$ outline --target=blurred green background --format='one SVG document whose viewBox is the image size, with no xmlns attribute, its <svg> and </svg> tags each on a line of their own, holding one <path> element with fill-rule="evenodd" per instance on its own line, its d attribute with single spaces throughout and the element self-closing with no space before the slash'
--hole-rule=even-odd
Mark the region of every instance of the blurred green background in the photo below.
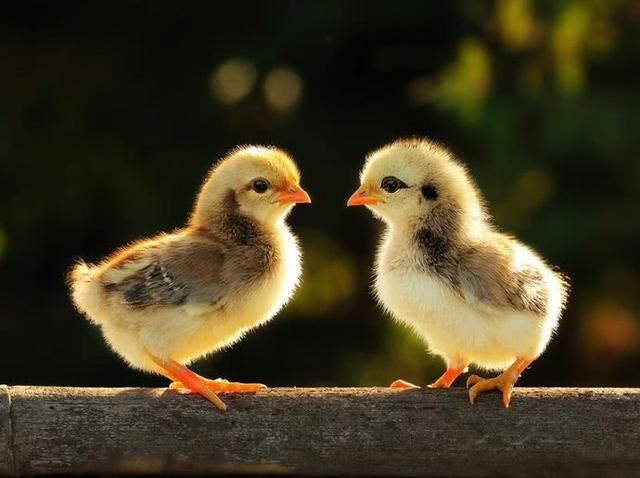
<svg viewBox="0 0 640 478">
<path fill-rule="evenodd" d="M 423 343 L 378 310 L 369 291 L 372 261 L 381 227 L 365 210 L 347 209 L 344 203 L 356 186 L 365 153 L 399 136 L 425 135 L 447 144 L 465 161 L 485 193 L 498 226 L 520 237 L 570 276 L 573 290 L 556 339 L 522 379 L 524 385 L 640 385 L 640 52 L 640 1 L 470 1 L 455 2 L 112 2 L 18 2 L 3 8 L 0 24 L 0 383 L 100 386 L 163 386 L 166 380 L 130 370 L 104 344 L 99 331 L 72 309 L 64 286 L 64 273 L 77 256 L 93 262 L 127 241 L 183 225 L 198 187 L 213 162 L 236 144 L 263 143 L 280 145 L 297 159 L 314 204 L 296 208 L 289 221 L 301 239 L 305 255 L 304 281 L 293 302 L 275 319 L 232 348 L 198 362 L 194 369 L 209 376 L 279 385 L 386 385 L 398 377 L 427 384 L 443 371 L 441 360 L 427 355 Z"/>
</svg>

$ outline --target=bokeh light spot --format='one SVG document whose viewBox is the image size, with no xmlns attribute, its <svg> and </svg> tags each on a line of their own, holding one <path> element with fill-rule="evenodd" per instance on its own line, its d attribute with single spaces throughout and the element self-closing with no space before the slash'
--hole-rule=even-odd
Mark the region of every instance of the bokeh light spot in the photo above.
<svg viewBox="0 0 640 478">
<path fill-rule="evenodd" d="M 512 50 L 521 50 L 530 46 L 534 43 L 538 36 L 536 31 L 538 30 L 529 0 L 501 0 L 497 3 L 497 7 L 496 15 L 502 39 L 505 44 Z"/>
<path fill-rule="evenodd" d="M 252 63 L 244 59 L 239 58 L 235 58 L 227 61 L 216 68 L 211 74 L 209 78 L 209 86 L 212 96 L 218 101 L 222 103 L 231 104 L 239 101 L 248 95 L 254 87 L 256 80 L 256 72 Z"/>
<path fill-rule="evenodd" d="M 593 361 L 599 361 L 604 360 L 608 361 L 621 359 L 638 352 L 640 345 L 640 322 L 634 314 L 620 304 L 604 302 L 591 305 L 590 310 L 583 322 L 583 327 L 581 337 L 584 350 L 587 358 Z"/>
<path fill-rule="evenodd" d="M 271 70 L 267 75 L 264 82 L 264 91 L 265 97 L 268 103 L 273 109 L 281 111 L 289 110 L 295 106 L 299 102 L 302 95 L 303 83 L 298 73 L 287 67 L 279 67 Z"/>
<path fill-rule="evenodd" d="M 560 91 L 567 95 L 574 95 L 582 91 L 585 82 L 584 65 L 584 47 L 590 24 L 590 12 L 585 5 L 574 3 L 563 10 L 559 15 L 552 30 L 551 43 L 555 63 L 556 83 Z"/>
<path fill-rule="evenodd" d="M 453 110 L 460 120 L 469 123 L 477 120 L 491 87 L 492 74 L 491 59 L 489 51 L 484 43 L 474 38 L 464 38 L 458 46 L 458 54 L 454 62 L 442 71 L 433 89 L 433 98 L 436 105 L 443 109 Z"/>
</svg>

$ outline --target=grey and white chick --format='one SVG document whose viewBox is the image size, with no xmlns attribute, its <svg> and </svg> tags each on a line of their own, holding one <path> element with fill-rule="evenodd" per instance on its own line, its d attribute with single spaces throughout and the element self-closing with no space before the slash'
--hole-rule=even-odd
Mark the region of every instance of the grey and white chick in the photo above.
<svg viewBox="0 0 640 478">
<path fill-rule="evenodd" d="M 348 201 L 349 206 L 364 205 L 387 224 L 376 258 L 375 291 L 379 301 L 395 318 L 411 327 L 425 340 L 431 352 L 444 358 L 448 370 L 430 387 L 447 388 L 471 365 L 490 370 L 504 370 L 498 377 L 486 380 L 473 374 L 467 382 L 471 404 L 479 393 L 494 389 L 502 390 L 504 407 L 509 406 L 513 386 L 525 368 L 544 351 L 556 328 L 566 300 L 567 286 L 562 276 L 551 269 L 537 254 L 514 238 L 497 231 L 484 207 L 481 195 L 467 171 L 447 150 L 426 139 L 397 140 L 368 155 L 360 176 L 361 186 Z M 399 379 L 391 385 L 396 388 L 415 387 Z"/>
<path fill-rule="evenodd" d="M 291 297 L 298 283 L 301 272 L 300 252 L 296 239 L 284 222 L 295 203 L 310 203 L 309 195 L 299 186 L 300 174 L 294 161 L 284 152 L 273 147 L 249 146 L 235 149 L 214 166 L 201 188 L 187 226 L 172 233 L 141 240 L 118 251 L 96 265 L 78 262 L 68 276 L 73 303 L 90 321 L 99 326 L 110 347 L 134 368 L 163 375 L 174 381 L 172 388 L 186 389 L 203 396 L 222 409 L 227 408 L 215 392 L 253 392 L 265 387 L 260 384 L 245 384 L 206 379 L 189 370 L 185 364 L 237 341 L 249 330 L 270 320 Z"/>
</svg>

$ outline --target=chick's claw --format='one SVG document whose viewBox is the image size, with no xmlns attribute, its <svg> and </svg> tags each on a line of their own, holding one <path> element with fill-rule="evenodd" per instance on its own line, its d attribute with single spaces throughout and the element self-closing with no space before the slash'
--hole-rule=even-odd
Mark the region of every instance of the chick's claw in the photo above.
<svg viewBox="0 0 640 478">
<path fill-rule="evenodd" d="M 481 382 L 486 380 L 486 378 L 473 374 L 468 377 L 468 378 L 466 382 L 466 388 L 468 389 L 477 384 Z"/>
<path fill-rule="evenodd" d="M 509 407 L 512 392 L 515 380 L 511 378 L 505 373 L 504 373 L 494 378 L 482 380 L 478 382 L 469 389 L 469 395 L 470 403 L 474 404 L 475 400 L 480 393 L 496 390 L 500 390 L 502 393 L 503 403 L 506 409 Z"/>
<path fill-rule="evenodd" d="M 514 363 L 502 373 L 495 378 L 485 379 L 476 375 L 470 376 L 467 381 L 467 388 L 469 388 L 469 395 L 470 403 L 473 405 L 478 394 L 489 391 L 498 390 L 502 392 L 503 403 L 505 408 L 509 408 L 512 392 L 515 384 L 526 367 L 531 363 L 532 359 L 516 359 Z"/>
<path fill-rule="evenodd" d="M 218 393 L 256 393 L 261 390 L 264 390 L 268 388 L 266 385 L 257 383 L 248 383 L 230 382 L 224 379 L 214 379 L 216 380 L 205 379 L 205 384 L 208 390 Z M 189 391 L 180 381 L 175 381 L 170 384 L 169 388 L 177 391 L 181 393 L 189 393 Z"/>
<path fill-rule="evenodd" d="M 168 388 L 177 392 L 181 394 L 185 394 L 185 395 L 189 394 L 194 393 L 193 391 L 187 388 L 186 387 L 182 382 L 172 382 L 169 386 Z"/>
</svg>

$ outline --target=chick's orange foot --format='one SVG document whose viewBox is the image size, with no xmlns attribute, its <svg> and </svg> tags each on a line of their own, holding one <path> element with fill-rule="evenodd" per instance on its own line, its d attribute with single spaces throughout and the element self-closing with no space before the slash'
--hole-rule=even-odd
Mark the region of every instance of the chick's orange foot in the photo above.
<svg viewBox="0 0 640 478">
<path fill-rule="evenodd" d="M 476 375 L 472 375 L 468 380 L 467 385 L 469 387 L 469 399 L 471 404 L 474 404 L 478 394 L 494 390 L 500 390 L 502 393 L 504 407 L 509 408 L 512 391 L 515 381 L 504 373 L 496 377 L 489 379 L 484 379 Z"/>
<path fill-rule="evenodd" d="M 223 412 L 227 407 L 214 391 L 210 390 L 207 385 L 207 380 L 189 369 L 183 365 L 173 360 L 164 360 L 149 354 L 152 361 L 158 366 L 161 373 L 168 378 L 176 382 L 180 382 L 183 388 L 200 395 L 207 399 Z"/>
<path fill-rule="evenodd" d="M 401 379 L 397 379 L 399 380 L 396 380 L 390 384 L 390 388 L 396 389 L 399 390 L 416 389 L 421 388 L 421 387 Z"/>
<path fill-rule="evenodd" d="M 469 401 L 473 405 L 478 395 L 485 392 L 496 390 L 501 391 L 503 404 L 505 408 L 509 407 L 513 389 L 516 382 L 526 367 L 530 364 L 532 360 L 524 359 L 517 359 L 508 369 L 496 377 L 490 379 L 486 379 L 476 375 L 471 375 L 467 380 L 467 387 L 469 390 Z"/>
<path fill-rule="evenodd" d="M 268 388 L 266 385 L 258 383 L 249 383 L 231 382 L 227 380 L 219 378 L 214 380 L 208 379 L 203 379 L 206 387 L 212 392 L 225 393 L 254 393 Z M 169 386 L 170 389 L 176 389 L 184 393 L 190 393 L 191 391 L 181 381 L 174 381 Z"/>
</svg>

